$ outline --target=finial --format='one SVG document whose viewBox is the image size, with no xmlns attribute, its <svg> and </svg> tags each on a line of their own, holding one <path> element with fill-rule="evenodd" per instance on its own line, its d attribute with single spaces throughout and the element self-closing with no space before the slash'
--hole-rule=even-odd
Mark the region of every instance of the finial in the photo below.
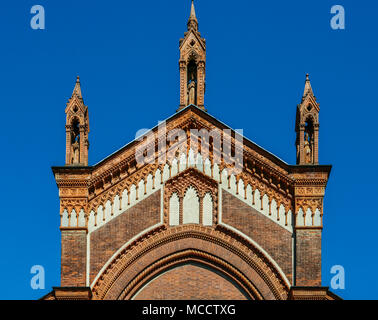
<svg viewBox="0 0 378 320">
<path fill-rule="evenodd" d="M 305 87 L 304 92 L 304 96 L 303 94 L 304 98 L 308 93 L 309 95 L 309 93 L 313 95 L 313 91 L 311 85 L 309 75 L 309 73 L 307 73 L 306 76 Z"/>
<path fill-rule="evenodd" d="M 192 0 L 191 3 L 191 10 L 190 17 L 192 18 L 196 18 L 195 8 L 194 4 L 194 0 Z"/>
<path fill-rule="evenodd" d="M 80 81 L 80 77 L 78 76 L 77 75 L 76 82 L 73 92 L 72 96 L 76 94 L 78 97 L 82 98 L 82 95 Z"/>
</svg>

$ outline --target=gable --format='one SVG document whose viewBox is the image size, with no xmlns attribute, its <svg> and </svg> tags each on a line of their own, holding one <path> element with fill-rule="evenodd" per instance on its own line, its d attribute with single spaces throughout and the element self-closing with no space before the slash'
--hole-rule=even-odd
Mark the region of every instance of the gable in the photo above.
<svg viewBox="0 0 378 320">
<path fill-rule="evenodd" d="M 221 131 L 224 130 L 231 130 L 231 135 L 235 137 L 235 131 L 227 125 L 213 117 L 208 113 L 200 109 L 193 105 L 190 105 L 164 121 L 165 122 L 167 131 L 172 131 L 176 129 L 199 129 L 203 128 L 210 131 L 213 129 Z M 290 166 L 285 162 L 245 137 L 243 137 L 243 144 L 246 157 L 250 156 L 251 160 L 260 161 L 284 174 L 288 175 L 289 169 Z M 96 176 L 102 174 L 104 168 L 108 169 L 126 158 L 135 157 L 135 151 L 140 144 L 142 143 L 136 139 L 93 166 L 93 171 Z M 156 126 L 144 135 L 147 135 L 153 133 L 155 136 L 159 134 L 158 130 L 160 126 Z"/>
<path fill-rule="evenodd" d="M 190 44 L 191 41 L 194 40 L 196 44 L 195 44 L 194 48 L 195 48 L 200 52 L 207 49 L 206 48 L 204 41 L 200 36 L 198 32 L 194 32 L 193 30 L 190 31 L 188 31 L 184 39 L 182 39 L 180 45 L 180 49 L 187 47 L 191 48 L 192 47 Z"/>
</svg>

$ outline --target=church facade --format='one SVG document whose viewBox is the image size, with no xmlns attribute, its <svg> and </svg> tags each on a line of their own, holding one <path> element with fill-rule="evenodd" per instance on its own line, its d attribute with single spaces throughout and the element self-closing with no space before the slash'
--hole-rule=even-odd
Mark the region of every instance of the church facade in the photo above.
<svg viewBox="0 0 378 320">
<path fill-rule="evenodd" d="M 89 132 L 89 109 L 84 103 L 79 77 L 66 108 L 66 162 L 64 166 L 52 168 L 59 191 L 60 202 L 61 260 L 61 283 L 42 299 L 49 300 L 116 300 L 174 300 L 181 299 L 214 300 L 253 300 L 338 299 L 327 288 L 321 286 L 321 244 L 323 225 L 323 201 L 331 166 L 318 164 L 319 108 L 307 74 L 303 96 L 297 108 L 296 127 L 296 144 L 297 164 L 289 165 L 210 115 L 205 107 L 206 42 L 200 33 L 193 2 L 184 38 L 180 40 L 180 102 L 177 112 L 163 123 L 93 166 L 88 166 Z"/>
</svg>

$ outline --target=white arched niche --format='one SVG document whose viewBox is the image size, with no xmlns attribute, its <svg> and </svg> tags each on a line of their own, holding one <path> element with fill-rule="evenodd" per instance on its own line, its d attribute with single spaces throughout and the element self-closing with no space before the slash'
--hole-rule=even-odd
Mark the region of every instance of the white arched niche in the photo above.
<svg viewBox="0 0 378 320">
<path fill-rule="evenodd" d="M 186 224 L 199 224 L 199 198 L 195 189 L 191 186 L 187 189 L 183 202 L 183 223 Z"/>
<path fill-rule="evenodd" d="M 170 199 L 169 206 L 169 225 L 171 226 L 175 226 L 179 225 L 179 198 L 177 194 L 178 193 L 173 193 Z"/>
</svg>

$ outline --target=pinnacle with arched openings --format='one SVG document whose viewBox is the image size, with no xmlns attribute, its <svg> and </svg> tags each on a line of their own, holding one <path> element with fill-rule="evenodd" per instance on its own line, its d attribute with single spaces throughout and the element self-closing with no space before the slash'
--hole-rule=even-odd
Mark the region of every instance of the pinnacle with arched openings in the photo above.
<svg viewBox="0 0 378 320">
<path fill-rule="evenodd" d="M 189 19 L 187 24 L 188 29 L 184 34 L 184 38 L 180 39 L 180 58 L 179 62 L 180 78 L 180 105 L 178 111 L 181 110 L 190 105 L 194 105 L 203 110 L 206 111 L 204 104 L 204 99 L 206 87 L 205 81 L 206 71 L 206 40 L 202 38 L 198 28 L 198 22 L 193 0 L 191 3 L 191 9 Z"/>
<path fill-rule="evenodd" d="M 88 166 L 88 154 L 89 142 L 88 138 L 89 128 L 89 124 L 88 107 L 84 103 L 82 95 L 81 85 L 79 76 L 77 76 L 76 81 L 72 95 L 68 102 L 65 110 L 66 116 L 66 165 L 75 166 Z"/>
</svg>

